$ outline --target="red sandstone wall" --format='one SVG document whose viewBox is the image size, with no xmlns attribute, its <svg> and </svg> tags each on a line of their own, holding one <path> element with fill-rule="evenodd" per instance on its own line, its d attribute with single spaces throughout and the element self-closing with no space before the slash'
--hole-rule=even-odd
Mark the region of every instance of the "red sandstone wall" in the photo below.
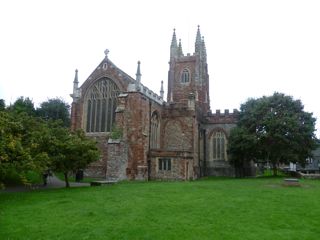
<svg viewBox="0 0 320 240">
<path fill-rule="evenodd" d="M 123 129 L 123 140 L 127 147 L 127 159 L 128 159 L 126 171 L 127 177 L 129 179 L 137 179 L 146 180 L 148 177 L 148 157 L 149 147 L 150 115 L 155 111 L 157 111 L 161 118 L 161 106 L 138 92 L 128 92 L 119 97 L 119 110 L 116 115 L 117 125 Z"/>
</svg>

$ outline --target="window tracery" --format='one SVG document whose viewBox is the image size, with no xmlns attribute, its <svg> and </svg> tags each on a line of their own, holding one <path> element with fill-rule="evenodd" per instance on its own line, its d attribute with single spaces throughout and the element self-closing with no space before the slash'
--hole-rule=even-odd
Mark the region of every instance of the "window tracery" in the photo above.
<svg viewBox="0 0 320 240">
<path fill-rule="evenodd" d="M 110 132 L 113 124 L 115 120 L 115 111 L 117 104 L 117 97 L 119 94 L 119 90 L 116 84 L 110 79 L 106 78 L 103 78 L 94 83 L 87 92 L 84 102 L 85 103 L 84 110 L 85 128 L 86 132 Z"/>
<path fill-rule="evenodd" d="M 225 133 L 221 131 L 218 131 L 214 133 L 212 137 L 212 156 L 213 160 L 226 160 L 226 138 Z"/>
<path fill-rule="evenodd" d="M 184 69 L 181 75 L 181 81 L 182 83 L 186 83 L 190 82 L 190 74 L 188 69 Z"/>
</svg>

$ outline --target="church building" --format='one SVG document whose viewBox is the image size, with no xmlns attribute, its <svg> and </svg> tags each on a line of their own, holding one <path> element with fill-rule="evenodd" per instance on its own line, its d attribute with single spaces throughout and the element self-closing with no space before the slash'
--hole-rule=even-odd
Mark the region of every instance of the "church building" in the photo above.
<svg viewBox="0 0 320 240">
<path fill-rule="evenodd" d="M 90 165 L 85 174 L 91 176 L 101 177 L 111 180 L 183 180 L 196 179 L 203 176 L 234 176 L 234 168 L 229 164 L 227 150 L 228 138 L 230 131 L 236 124 L 238 115 L 236 110 L 212 113 L 210 108 L 209 80 L 206 47 L 198 26 L 196 36 L 194 53 L 185 55 L 182 50 L 181 41 L 177 42 L 175 30 L 173 34 L 170 49 L 167 96 L 164 100 L 164 90 L 162 81 L 159 96 L 141 83 L 140 61 L 138 63 L 136 77 L 133 78 L 117 67 L 108 57 L 108 50 L 105 51 L 105 57 L 84 83 L 79 88 L 78 73 L 76 69 L 71 97 L 73 98 L 71 116 L 73 129 L 83 128 L 87 135 L 96 139 L 103 155 L 100 160 Z"/>
</svg>

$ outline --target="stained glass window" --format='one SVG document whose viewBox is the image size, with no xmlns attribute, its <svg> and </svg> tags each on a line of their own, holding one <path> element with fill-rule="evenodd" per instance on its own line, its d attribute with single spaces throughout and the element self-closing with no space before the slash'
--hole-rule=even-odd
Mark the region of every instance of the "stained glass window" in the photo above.
<svg viewBox="0 0 320 240">
<path fill-rule="evenodd" d="M 86 132 L 110 132 L 113 124 L 115 120 L 115 111 L 117 103 L 117 97 L 119 94 L 119 90 L 116 84 L 110 79 L 106 78 L 102 78 L 92 85 L 86 94 L 85 98 L 85 102 L 84 113 L 86 123 L 84 124 Z"/>
<path fill-rule="evenodd" d="M 225 134 L 221 131 L 218 131 L 213 134 L 212 142 L 213 146 L 213 160 L 226 160 L 226 138 Z"/>
</svg>

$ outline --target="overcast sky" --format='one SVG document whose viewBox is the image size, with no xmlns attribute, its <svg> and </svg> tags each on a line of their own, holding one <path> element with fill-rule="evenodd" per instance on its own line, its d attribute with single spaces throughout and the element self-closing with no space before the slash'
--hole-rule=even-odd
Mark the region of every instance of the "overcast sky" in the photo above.
<svg viewBox="0 0 320 240">
<path fill-rule="evenodd" d="M 320 70 L 320 0 L 268 0 L 264 1 L 252 0 L 191 1 L 187 0 L 176 1 L 120 0 L 115 1 L 47 0 L 1 0 L 0 5 L 0 96 L 8 104 L 20 96 L 30 97 L 37 104 L 50 98 L 60 97 L 70 104 L 75 68 L 79 69 L 79 80 L 81 85 L 104 57 L 104 49 L 110 49 L 109 58 L 121 69 L 135 78 L 137 60 L 141 60 L 142 83 L 159 94 L 160 82 L 164 79 L 166 96 L 169 50 L 173 29 L 176 28 L 177 39 L 181 38 L 184 53 L 193 53 L 197 27 L 198 24 L 206 42 L 210 80 L 211 110 L 237 108 L 249 98 L 272 94 L 276 91 L 282 92 L 302 101 L 306 111 L 313 112 L 320 122 L 319 92 Z"/>
</svg>

